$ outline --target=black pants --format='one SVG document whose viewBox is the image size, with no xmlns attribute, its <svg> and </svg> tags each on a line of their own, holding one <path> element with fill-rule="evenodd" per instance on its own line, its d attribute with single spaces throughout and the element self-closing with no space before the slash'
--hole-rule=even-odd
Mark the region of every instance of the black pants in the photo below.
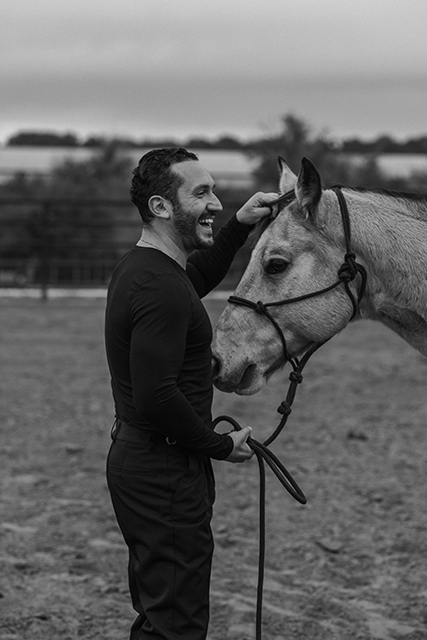
<svg viewBox="0 0 427 640">
<path fill-rule="evenodd" d="M 210 459 L 193 455 L 177 445 L 168 445 L 166 441 L 139 443 L 120 440 L 120 433 L 111 446 L 107 464 L 107 480 L 117 520 L 129 550 L 129 585 L 133 606 L 139 615 L 132 626 L 130 640 L 205 640 L 209 621 L 209 590 L 213 544 L 210 524 L 214 499 L 214 480 Z"/>
</svg>

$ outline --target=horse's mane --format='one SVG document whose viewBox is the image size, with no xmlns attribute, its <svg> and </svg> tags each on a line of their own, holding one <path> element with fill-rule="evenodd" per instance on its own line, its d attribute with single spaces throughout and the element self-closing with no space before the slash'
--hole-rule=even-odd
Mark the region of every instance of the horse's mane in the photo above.
<svg viewBox="0 0 427 640">
<path fill-rule="evenodd" d="M 257 223 L 255 225 L 249 236 L 248 245 L 251 250 L 253 249 L 264 232 L 270 225 L 273 220 L 272 216 L 270 215 L 264 218 L 263 218 Z M 280 214 L 280 210 L 279 212 L 278 216 Z"/>
<path fill-rule="evenodd" d="M 264 232 L 269 226 L 274 219 L 272 214 L 258 221 L 251 233 L 249 243 L 252 249 L 255 246 L 261 236 Z M 279 210 L 277 215 L 279 215 L 281 210 L 287 206 L 291 202 L 295 199 L 295 192 L 293 189 L 282 194 L 274 201 L 269 203 L 270 209 L 274 205 L 279 204 Z"/>
<path fill-rule="evenodd" d="M 272 216 L 270 215 L 262 219 L 255 225 L 254 229 L 251 234 L 251 238 L 253 236 L 259 238 L 270 225 L 273 220 Z"/>
<path fill-rule="evenodd" d="M 427 206 L 427 194 L 416 193 L 403 191 L 396 191 L 383 188 L 376 188 L 359 186 L 339 185 L 333 185 L 339 188 L 360 193 L 375 194 L 399 200 L 406 200 L 410 203 L 419 203 Z M 264 232 L 270 225 L 274 218 L 270 215 L 260 220 L 255 226 L 250 235 L 248 243 L 251 249 L 255 246 Z M 281 205 L 278 214 L 280 216 L 280 211 L 292 201 L 288 199 Z M 333 187 L 324 187 L 323 191 L 329 190 Z"/>
<path fill-rule="evenodd" d="M 427 203 L 427 194 L 421 193 L 417 193 L 402 191 L 396 191 L 383 188 L 375 188 L 359 186 L 338 185 L 342 187 L 341 188 L 362 193 L 369 193 L 381 195 L 392 198 L 397 199 L 401 199 L 416 202 Z"/>
</svg>

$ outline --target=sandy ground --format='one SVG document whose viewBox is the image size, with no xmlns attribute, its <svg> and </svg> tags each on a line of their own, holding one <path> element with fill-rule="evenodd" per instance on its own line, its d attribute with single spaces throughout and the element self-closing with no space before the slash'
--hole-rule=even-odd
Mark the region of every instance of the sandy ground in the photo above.
<svg viewBox="0 0 427 640">
<path fill-rule="evenodd" d="M 381 325 L 361 321 L 351 326 L 320 350 L 308 365 L 288 425 L 273 448 L 296 478 L 309 499 L 306 507 L 294 502 L 269 472 L 267 483 L 267 555 L 263 618 L 263 640 L 427 640 L 427 531 L 426 360 Z M 0 640 L 74 640 L 78 638 L 126 640 L 133 613 L 128 599 L 126 579 L 126 552 L 113 516 L 103 474 L 112 418 L 112 406 L 102 340 L 103 300 L 1 300 L 0 308 L 1 337 L 0 558 Z M 216 548 L 212 584 L 212 613 L 209 640 L 252 640 L 254 636 L 258 534 L 258 469 L 255 459 L 243 465 L 216 463 L 217 497 L 214 525 Z M 216 393 L 214 414 L 227 413 L 252 426 L 256 438 L 263 441 L 278 423 L 276 408 L 284 396 L 288 371 L 277 376 L 265 391 L 248 399 Z M 224 302 L 210 300 L 208 306 L 214 322 Z"/>
</svg>

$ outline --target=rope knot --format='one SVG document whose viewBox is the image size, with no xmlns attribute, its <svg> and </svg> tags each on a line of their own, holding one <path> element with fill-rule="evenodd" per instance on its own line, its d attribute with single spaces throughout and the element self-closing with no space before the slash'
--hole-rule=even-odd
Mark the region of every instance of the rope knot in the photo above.
<svg viewBox="0 0 427 640">
<path fill-rule="evenodd" d="M 303 377 L 301 373 L 296 371 L 292 371 L 289 376 L 289 378 L 290 380 L 299 384 L 303 381 Z"/>
<path fill-rule="evenodd" d="M 266 308 L 263 302 L 258 300 L 254 307 L 255 311 L 258 313 L 265 314 L 266 312 Z"/>
<path fill-rule="evenodd" d="M 285 400 L 281 402 L 281 403 L 277 410 L 277 412 L 281 414 L 281 415 L 288 416 L 292 411 L 292 407 L 291 409 L 290 403 Z"/>
<path fill-rule="evenodd" d="M 345 282 L 349 282 L 353 280 L 356 276 L 358 272 L 358 267 L 355 254 L 352 252 L 345 253 L 344 262 L 341 266 L 338 271 L 338 275 L 339 279 Z"/>
</svg>

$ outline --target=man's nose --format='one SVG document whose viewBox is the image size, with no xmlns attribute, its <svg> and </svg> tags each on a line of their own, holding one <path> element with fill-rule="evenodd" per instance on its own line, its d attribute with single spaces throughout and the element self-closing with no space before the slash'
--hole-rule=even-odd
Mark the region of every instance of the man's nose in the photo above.
<svg viewBox="0 0 427 640">
<path fill-rule="evenodd" d="M 210 201 L 207 206 L 208 211 L 217 212 L 224 210 L 222 204 L 218 198 L 215 194 L 212 194 Z"/>
</svg>

